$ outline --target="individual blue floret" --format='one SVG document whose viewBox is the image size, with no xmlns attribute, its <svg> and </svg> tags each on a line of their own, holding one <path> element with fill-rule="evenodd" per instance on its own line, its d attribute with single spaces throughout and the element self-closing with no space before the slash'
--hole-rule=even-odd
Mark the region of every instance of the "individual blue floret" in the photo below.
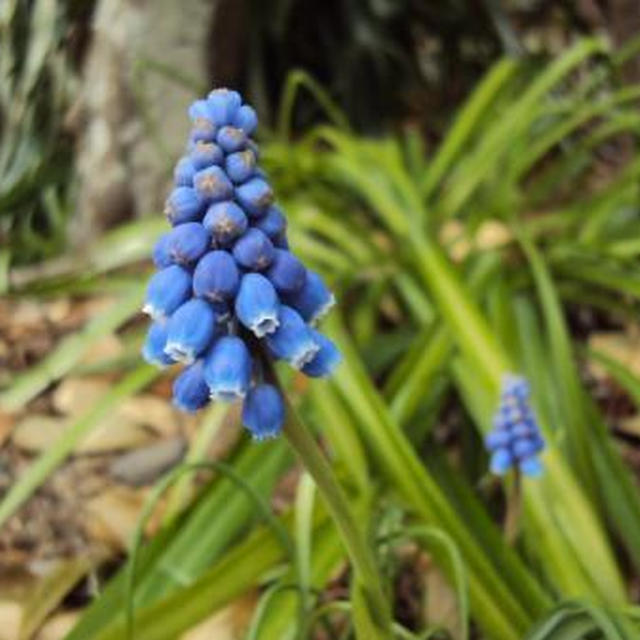
<svg viewBox="0 0 640 640">
<path fill-rule="evenodd" d="M 243 405 L 242 422 L 256 440 L 262 440 L 275 437 L 281 432 L 284 421 L 285 413 L 284 401 L 280 393 L 272 384 L 259 384 L 252 388 L 248 393 Z"/>
<path fill-rule="evenodd" d="M 162 251 L 163 259 L 168 258 L 170 264 L 177 264 L 185 266 L 189 266 L 197 262 L 202 255 L 206 252 L 210 244 L 210 236 L 202 224 L 195 222 L 189 222 L 177 226 L 168 234 L 162 237 L 163 242 L 162 247 L 158 249 L 158 252 Z"/>
<path fill-rule="evenodd" d="M 203 201 L 200 197 L 195 189 L 189 187 L 179 186 L 174 189 L 169 196 L 165 204 L 164 212 L 167 218 L 172 225 L 177 225 L 187 222 L 199 220 L 201 216 L 203 208 Z"/>
<path fill-rule="evenodd" d="M 258 229 L 251 228 L 236 241 L 233 247 L 233 255 L 238 264 L 246 269 L 260 271 L 268 267 L 272 262 L 274 255 L 274 249 L 273 245 L 267 236 Z"/>
<path fill-rule="evenodd" d="M 167 323 L 167 340 L 165 348 L 165 353 L 174 360 L 187 364 L 191 363 L 209 347 L 216 332 L 217 328 L 215 312 L 206 301 L 198 298 L 192 298 L 183 304 L 172 314 Z"/>
<path fill-rule="evenodd" d="M 242 183 L 249 179 L 254 172 L 256 165 L 256 158 L 254 152 L 249 149 L 229 154 L 226 158 L 225 163 L 225 167 L 227 174 L 232 181 L 237 184 Z"/>
<path fill-rule="evenodd" d="M 173 262 L 169 249 L 169 239 L 170 233 L 165 233 L 160 236 L 154 245 L 152 252 L 152 259 L 155 266 L 160 269 L 170 266 Z"/>
<path fill-rule="evenodd" d="M 142 354 L 145 360 L 150 364 L 162 368 L 172 364 L 175 361 L 163 351 L 167 341 L 167 327 L 165 322 L 154 322 L 149 327 L 142 350 Z"/>
<path fill-rule="evenodd" d="M 242 102 L 241 96 L 238 92 L 224 88 L 212 90 L 206 99 L 208 112 L 211 114 L 212 119 L 219 128 L 232 123 L 237 111 L 240 107 Z"/>
<path fill-rule="evenodd" d="M 190 157 L 183 157 L 177 163 L 174 170 L 174 182 L 176 186 L 193 187 L 193 179 L 197 169 L 194 165 Z"/>
<path fill-rule="evenodd" d="M 211 166 L 197 172 L 194 177 L 194 188 L 201 201 L 208 204 L 229 199 L 233 193 L 233 186 L 223 169 L 217 166 Z"/>
<path fill-rule="evenodd" d="M 212 399 L 229 402 L 244 398 L 249 390 L 252 366 L 250 353 L 243 340 L 236 336 L 226 336 L 218 339 L 205 358 L 204 375 Z"/>
<path fill-rule="evenodd" d="M 208 253 L 198 262 L 193 275 L 193 290 L 195 295 L 213 302 L 222 302 L 233 299 L 237 292 L 240 284 L 240 273 L 233 257 L 225 250 L 216 250 Z"/>
<path fill-rule="evenodd" d="M 296 369 L 301 369 L 312 360 L 321 347 L 315 340 L 311 330 L 305 323 L 301 316 L 293 309 L 281 304 L 278 317 L 279 324 L 275 331 L 265 337 L 265 341 L 273 356 L 286 361 Z"/>
<path fill-rule="evenodd" d="M 490 465 L 491 471 L 497 474 L 503 474 L 516 465 L 523 474 L 533 476 L 542 473 L 542 466 L 537 456 L 544 448 L 544 442 L 529 400 L 530 392 L 528 383 L 522 378 L 510 375 L 505 377 L 500 396 L 500 402 L 493 419 L 494 429 L 485 437 L 485 444 L 491 454 Z"/>
<path fill-rule="evenodd" d="M 203 366 L 205 365 L 201 359 L 191 365 L 185 368 L 176 378 L 173 384 L 173 402 L 174 406 L 182 411 L 191 413 L 197 411 L 207 405 L 209 401 L 209 389 L 204 378 Z"/>
<path fill-rule="evenodd" d="M 280 305 L 277 293 L 270 281 L 262 275 L 257 273 L 248 273 L 243 276 L 238 294 L 235 300 L 235 312 L 239 321 L 259 338 L 272 333 L 276 330 L 279 324 L 278 318 Z"/>
<path fill-rule="evenodd" d="M 225 153 L 230 154 L 240 151 L 246 147 L 247 139 L 247 135 L 242 129 L 231 126 L 223 126 L 218 132 L 216 138 L 218 145 L 223 149 Z"/>
<path fill-rule="evenodd" d="M 241 128 L 249 137 L 257 127 L 258 123 L 257 115 L 254 109 L 248 105 L 244 105 L 236 110 L 232 118 L 232 124 L 236 127 Z"/>
<path fill-rule="evenodd" d="M 156 320 L 164 319 L 171 315 L 180 305 L 188 299 L 191 294 L 192 281 L 191 274 L 183 268 L 177 265 L 171 265 L 155 274 L 149 281 L 145 303 L 142 310 Z"/>
<path fill-rule="evenodd" d="M 193 127 L 190 136 L 190 140 L 194 142 L 201 141 L 214 141 L 217 129 L 213 119 L 213 113 L 208 101 L 204 100 L 197 100 L 189 107 L 188 112 L 190 119 L 191 117 Z"/>
<path fill-rule="evenodd" d="M 279 293 L 285 295 L 293 295 L 302 289 L 306 279 L 306 270 L 302 263 L 289 251 L 279 249 L 275 249 L 272 261 L 265 274 Z"/>
<path fill-rule="evenodd" d="M 286 232 L 286 219 L 280 208 L 275 205 L 270 205 L 264 214 L 264 215 L 258 218 L 253 221 L 253 226 L 261 230 L 273 241 L 281 237 Z"/>
<path fill-rule="evenodd" d="M 300 291 L 293 295 L 287 297 L 287 303 L 297 311 L 304 319 L 308 323 L 313 324 L 326 314 L 335 303 L 335 299 L 332 293 L 327 287 L 321 277 L 313 271 L 307 270 L 307 275 L 304 283 Z"/>
<path fill-rule="evenodd" d="M 235 193 L 236 198 L 249 217 L 256 217 L 262 215 L 273 202 L 273 191 L 267 182 L 262 177 L 254 177 L 236 188 Z"/>
<path fill-rule="evenodd" d="M 311 334 L 319 349 L 312 359 L 302 367 L 302 372 L 311 377 L 326 377 L 330 376 L 341 361 L 341 356 L 340 352 L 334 343 L 328 338 L 316 330 L 311 329 Z"/>
<path fill-rule="evenodd" d="M 223 164 L 224 159 L 224 154 L 220 147 L 215 143 L 209 142 L 198 141 L 192 147 L 189 154 L 189 159 L 196 172 L 211 166 Z M 192 184 L 195 174 L 191 176 Z"/>
<path fill-rule="evenodd" d="M 225 201 L 212 204 L 208 209 L 202 222 L 202 224 L 209 232 L 217 245 L 221 246 L 225 246 L 243 234 L 248 229 L 248 221 L 246 216 L 242 209 L 235 203 L 231 201 Z"/>
</svg>

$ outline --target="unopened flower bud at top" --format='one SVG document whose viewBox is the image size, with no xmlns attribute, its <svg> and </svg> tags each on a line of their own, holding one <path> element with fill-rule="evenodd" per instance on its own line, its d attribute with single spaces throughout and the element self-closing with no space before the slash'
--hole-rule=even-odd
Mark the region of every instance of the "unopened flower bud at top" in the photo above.
<svg viewBox="0 0 640 640">
<path fill-rule="evenodd" d="M 204 299 L 192 298 L 180 306 L 170 317 L 167 323 L 167 340 L 165 348 L 165 353 L 170 356 L 173 360 L 187 364 L 191 363 L 209 347 L 215 335 L 217 326 L 215 313 L 211 307 Z"/>
<path fill-rule="evenodd" d="M 314 339 L 310 329 L 298 313 L 293 309 L 285 305 L 280 305 L 278 320 L 278 325 L 275 331 L 265 337 L 266 344 L 271 352 L 275 357 L 286 361 L 295 369 L 301 369 L 314 358 L 320 347 Z"/>
<path fill-rule="evenodd" d="M 254 132 L 258 124 L 258 119 L 255 111 L 250 105 L 241 105 L 235 112 L 232 118 L 232 125 L 241 129 L 249 136 Z"/>
<path fill-rule="evenodd" d="M 209 400 L 209 389 L 204 378 L 203 368 L 205 363 L 200 359 L 184 369 L 176 378 L 173 384 L 173 395 L 172 400 L 175 407 L 182 411 L 190 413 L 198 411 L 208 404 Z"/>
<path fill-rule="evenodd" d="M 213 250 L 203 256 L 196 266 L 193 276 L 193 290 L 195 295 L 213 302 L 221 302 L 232 299 L 237 293 L 240 283 L 240 273 L 233 257 L 225 250 Z"/>
<path fill-rule="evenodd" d="M 248 221 L 246 216 L 242 209 L 235 203 L 231 201 L 224 201 L 213 204 L 208 208 L 202 223 L 211 235 L 215 244 L 219 246 L 225 246 L 229 244 L 244 233 L 248 227 Z"/>
<path fill-rule="evenodd" d="M 243 340 L 236 336 L 223 336 L 216 340 L 213 346 L 206 356 L 204 368 L 204 375 L 212 399 L 226 402 L 230 402 L 244 398 L 249 390 L 252 366 L 249 352 Z"/>
<path fill-rule="evenodd" d="M 268 237 L 258 229 L 250 228 L 235 242 L 232 252 L 237 263 L 246 269 L 260 271 L 266 269 L 272 262 L 274 255 L 274 248 Z"/>
<path fill-rule="evenodd" d="M 284 401 L 280 393 L 272 384 L 259 384 L 252 388 L 248 393 L 243 405 L 242 418 L 243 425 L 251 432 L 254 439 L 261 440 L 276 437 L 281 431 L 284 423 L 285 413 Z"/>
<path fill-rule="evenodd" d="M 216 125 L 220 127 L 231 124 L 237 111 L 241 106 L 242 100 L 239 92 L 223 88 L 221 89 L 216 89 L 210 92 L 206 100 L 208 111 Z"/>
<path fill-rule="evenodd" d="M 174 264 L 154 274 L 149 282 L 143 311 L 156 320 L 164 319 L 171 315 L 179 306 L 191 296 L 192 281 L 191 274 L 182 267 Z"/>
<path fill-rule="evenodd" d="M 280 305 L 276 290 L 268 279 L 259 273 L 247 273 L 242 278 L 239 291 L 235 301 L 235 312 L 238 319 L 246 328 L 253 332 L 256 337 L 261 338 L 275 331 L 279 323 L 278 315 Z"/>
</svg>

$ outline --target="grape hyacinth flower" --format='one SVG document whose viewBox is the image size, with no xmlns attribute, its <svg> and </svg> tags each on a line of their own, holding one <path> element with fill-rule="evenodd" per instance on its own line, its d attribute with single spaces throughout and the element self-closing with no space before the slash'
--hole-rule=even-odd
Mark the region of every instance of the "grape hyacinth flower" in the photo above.
<svg viewBox="0 0 640 640">
<path fill-rule="evenodd" d="M 281 432 L 285 416 L 285 402 L 277 385 L 271 384 L 269 359 L 281 359 L 311 378 L 329 376 L 341 360 L 337 346 L 311 326 L 335 303 L 334 297 L 319 275 L 309 270 L 289 249 L 286 231 L 286 216 L 276 203 L 268 178 L 259 167 L 259 148 L 251 137 L 258 123 L 255 111 L 234 90 L 218 89 L 192 104 L 188 111 L 192 126 L 184 154 L 173 169 L 174 187 L 166 200 L 165 213 L 172 229 L 157 239 L 152 256 L 157 271 L 148 284 L 144 311 L 153 318 L 143 348 L 143 357 L 160 368 L 177 363 L 185 366 L 173 383 L 173 404 L 182 411 L 193 412 L 203 408 L 211 401 L 243 401 L 242 422 L 256 440 L 274 437 Z"/>
<path fill-rule="evenodd" d="M 506 375 L 503 381 L 499 405 L 493 419 L 494 428 L 486 437 L 485 444 L 491 454 L 490 467 L 493 472 L 501 476 L 513 467 L 517 467 L 524 475 L 538 476 L 544 471 L 537 455 L 544 449 L 544 440 L 540 432 L 530 401 L 530 389 L 526 380 L 518 376 Z"/>
</svg>

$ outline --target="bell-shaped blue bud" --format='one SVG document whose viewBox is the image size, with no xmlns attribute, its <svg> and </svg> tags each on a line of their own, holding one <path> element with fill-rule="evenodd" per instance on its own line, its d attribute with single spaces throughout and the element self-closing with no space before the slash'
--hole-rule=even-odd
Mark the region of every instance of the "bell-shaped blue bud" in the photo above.
<svg viewBox="0 0 640 640">
<path fill-rule="evenodd" d="M 287 303 L 295 309 L 303 318 L 307 322 L 312 324 L 316 322 L 327 313 L 330 308 L 335 304 L 335 298 L 322 279 L 317 273 L 307 270 L 307 276 L 302 287 L 298 292 L 291 296 L 287 296 Z"/>
<path fill-rule="evenodd" d="M 280 208 L 275 205 L 271 205 L 267 210 L 263 216 L 253 221 L 253 226 L 261 230 L 273 241 L 277 240 L 286 230 L 286 219 Z"/>
<path fill-rule="evenodd" d="M 275 331 L 265 337 L 266 344 L 273 355 L 277 358 L 285 360 L 296 369 L 300 369 L 313 360 L 320 348 L 319 344 L 315 341 L 310 329 L 299 314 L 294 309 L 281 304 L 278 317 L 279 323 Z"/>
<path fill-rule="evenodd" d="M 203 367 L 204 362 L 200 359 L 191 365 L 185 368 L 175 379 L 173 385 L 173 403 L 175 407 L 182 411 L 190 413 L 195 412 L 207 405 L 209 401 L 209 389 L 204 378 Z"/>
<path fill-rule="evenodd" d="M 217 166 L 211 166 L 197 172 L 194 177 L 194 187 L 197 194 L 203 202 L 210 203 L 230 199 L 233 194 L 233 187 L 231 182 L 221 168 Z"/>
<path fill-rule="evenodd" d="M 204 374 L 209 390 L 211 399 L 229 402 L 244 398 L 249 388 L 251 376 L 251 358 L 248 350 L 243 340 L 236 336 L 224 336 L 217 340 L 205 358 Z"/>
<path fill-rule="evenodd" d="M 165 243 L 166 245 L 163 250 L 167 253 L 172 263 L 188 266 L 196 262 L 207 250 L 210 244 L 210 236 L 206 229 L 199 222 L 189 222 L 177 226 L 169 233 Z"/>
<path fill-rule="evenodd" d="M 152 250 L 152 259 L 155 266 L 160 269 L 170 266 L 173 262 L 169 247 L 169 239 L 170 233 L 165 233 L 160 236 L 156 242 Z"/>
<path fill-rule="evenodd" d="M 251 433 L 254 440 L 262 440 L 275 437 L 281 432 L 285 416 L 285 408 L 283 399 L 279 391 L 271 384 L 261 384 L 250 389 L 243 403 L 242 418 L 243 424 Z"/>
<path fill-rule="evenodd" d="M 514 459 L 508 448 L 497 448 L 492 454 L 490 460 L 490 468 L 492 472 L 498 475 L 504 475 L 514 463 Z"/>
<path fill-rule="evenodd" d="M 274 248 L 270 240 L 264 233 L 257 229 L 249 228 L 236 242 L 233 247 L 233 255 L 236 260 L 242 267 L 252 270 L 262 270 L 266 268 L 271 264 L 274 254 Z"/>
<path fill-rule="evenodd" d="M 164 212 L 168 219 L 172 225 L 178 225 L 187 222 L 199 220 L 201 216 L 203 208 L 203 202 L 194 188 L 180 186 L 174 189 L 166 200 Z"/>
<path fill-rule="evenodd" d="M 204 255 L 196 266 L 193 277 L 193 290 L 195 295 L 214 302 L 221 302 L 232 299 L 237 292 L 240 284 L 240 273 L 235 261 L 227 251 L 221 250 L 215 250 Z"/>
<path fill-rule="evenodd" d="M 310 329 L 313 338 L 320 348 L 313 358 L 306 364 L 302 368 L 302 372 L 311 377 L 326 377 L 332 374 L 335 369 L 342 359 L 340 352 L 336 346 L 330 339 L 314 329 Z"/>
<path fill-rule="evenodd" d="M 254 132 L 258 124 L 258 119 L 255 111 L 250 105 L 242 105 L 235 113 L 232 119 L 232 124 L 237 127 L 240 128 L 249 136 Z"/>
<path fill-rule="evenodd" d="M 235 301 L 235 311 L 239 321 L 259 338 L 275 331 L 279 323 L 278 317 L 280 303 L 275 289 L 269 280 L 259 273 L 247 273 L 242 278 L 239 291 Z"/>
<path fill-rule="evenodd" d="M 272 203 L 274 198 L 272 189 L 266 181 L 259 177 L 254 177 L 236 188 L 235 192 L 236 198 L 247 214 L 251 217 L 257 217 L 263 214 Z"/>
<path fill-rule="evenodd" d="M 148 363 L 158 367 L 163 368 L 173 363 L 173 359 L 164 352 L 164 348 L 167 340 L 167 329 L 166 322 L 153 322 L 148 330 L 142 350 L 143 357 Z"/>
<path fill-rule="evenodd" d="M 306 270 L 302 263 L 291 252 L 280 249 L 275 249 L 272 262 L 265 274 L 272 283 L 277 291 L 284 295 L 292 295 L 299 291 L 304 285 L 306 278 Z"/>
<path fill-rule="evenodd" d="M 532 456 L 523 460 L 519 461 L 518 465 L 521 472 L 525 475 L 531 477 L 538 477 L 542 475 L 544 469 L 542 464 L 536 456 Z"/>
<path fill-rule="evenodd" d="M 202 223 L 204 227 L 208 230 L 216 244 L 220 246 L 225 246 L 243 234 L 248 229 L 248 221 L 244 212 L 238 205 L 231 201 L 225 201 L 212 204 L 208 209 Z"/>
<path fill-rule="evenodd" d="M 196 172 L 196 168 L 189 157 L 185 156 L 179 160 L 174 169 L 174 182 L 176 186 L 193 187 L 193 179 Z"/>
<path fill-rule="evenodd" d="M 213 141 L 217 132 L 217 128 L 213 120 L 211 110 L 207 100 L 197 100 L 191 104 L 188 110 L 189 117 L 191 118 L 193 126 L 190 137 L 193 142 L 202 141 Z"/>
<path fill-rule="evenodd" d="M 226 153 L 230 154 L 241 150 L 246 147 L 247 137 L 246 133 L 242 129 L 231 126 L 223 126 L 218 132 L 216 138 L 218 144 Z"/>
<path fill-rule="evenodd" d="M 232 153 L 226 157 L 225 164 L 225 168 L 228 176 L 236 184 L 245 182 L 254 172 L 256 165 L 256 157 L 252 150 L 248 149 Z"/>
<path fill-rule="evenodd" d="M 236 112 L 241 106 L 241 95 L 235 91 L 223 88 L 213 90 L 209 94 L 207 100 L 208 109 L 211 114 L 213 121 L 220 127 L 229 124 L 233 121 Z"/>
<path fill-rule="evenodd" d="M 191 296 L 192 280 L 190 273 L 178 265 L 171 265 L 153 275 L 148 284 L 145 304 L 142 310 L 156 320 L 160 320 L 169 316 L 184 302 Z"/>
<path fill-rule="evenodd" d="M 192 298 L 179 307 L 170 317 L 167 324 L 167 341 L 164 352 L 174 360 L 188 364 L 191 363 L 210 346 L 217 329 L 216 314 L 206 301 L 198 298 Z"/>
<path fill-rule="evenodd" d="M 190 150 L 189 158 L 196 171 L 215 165 L 219 165 L 223 163 L 224 157 L 223 152 L 217 144 L 210 142 L 197 141 Z"/>
</svg>

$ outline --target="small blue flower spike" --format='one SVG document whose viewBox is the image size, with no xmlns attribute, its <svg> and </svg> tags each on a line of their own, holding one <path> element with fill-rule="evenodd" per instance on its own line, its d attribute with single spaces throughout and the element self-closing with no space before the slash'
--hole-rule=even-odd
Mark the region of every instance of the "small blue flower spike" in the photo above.
<svg viewBox="0 0 640 640">
<path fill-rule="evenodd" d="M 281 432 L 284 421 L 285 413 L 284 403 L 281 395 L 273 385 L 267 384 L 259 384 L 252 388 L 245 399 L 242 415 L 242 422 L 256 440 L 262 440 L 276 437 Z"/>
<path fill-rule="evenodd" d="M 543 468 L 538 456 L 545 446 L 529 399 L 530 389 L 526 379 L 508 374 L 504 379 L 498 408 L 494 416 L 494 429 L 485 437 L 485 444 L 490 454 L 490 470 L 501 476 L 516 465 L 524 475 L 535 477 L 542 474 Z"/>
<path fill-rule="evenodd" d="M 256 441 L 274 437 L 281 432 L 285 417 L 285 404 L 278 388 L 267 381 L 270 359 L 281 359 L 311 378 L 329 376 L 341 360 L 337 346 L 311 326 L 333 305 L 334 297 L 319 275 L 307 269 L 288 247 L 285 215 L 275 202 L 269 179 L 259 166 L 259 148 L 251 137 L 259 124 L 255 111 L 234 90 L 216 89 L 203 99 L 196 100 L 187 111 L 193 125 L 187 143 L 187 154 L 178 160 L 173 173 L 174 187 L 166 201 L 165 212 L 173 229 L 159 238 L 151 254 L 157 271 L 150 279 L 144 309 L 153 319 L 142 349 L 145 360 L 162 368 L 177 362 L 186 365 L 173 383 L 173 404 L 182 411 L 195 412 L 213 401 L 244 401 L 243 422 Z M 518 437 L 524 442 L 512 447 L 512 439 L 496 438 L 495 446 L 507 452 L 509 465 L 517 461 L 524 473 L 536 474 L 536 455 L 542 443 L 532 418 L 518 422 Z M 503 422 L 514 419 L 508 407 L 500 415 Z M 505 453 L 501 457 L 494 466 L 498 470 L 505 466 Z"/>
</svg>

